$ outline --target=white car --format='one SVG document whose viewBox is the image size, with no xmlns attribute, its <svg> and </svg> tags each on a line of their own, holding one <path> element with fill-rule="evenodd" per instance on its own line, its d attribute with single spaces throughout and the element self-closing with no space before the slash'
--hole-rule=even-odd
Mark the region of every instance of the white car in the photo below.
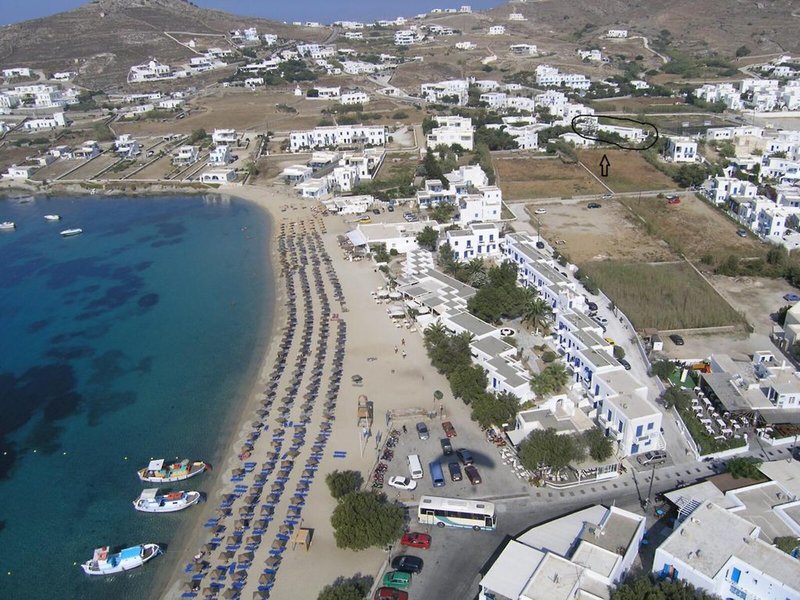
<svg viewBox="0 0 800 600">
<path fill-rule="evenodd" d="M 608 325 L 608 319 L 604 317 L 600 316 L 593 316 L 594 320 L 600 324 L 604 326 Z"/>
<path fill-rule="evenodd" d="M 413 490 L 417 487 L 417 482 L 411 479 L 405 477 L 399 476 L 392 476 L 388 481 L 388 485 L 398 489 L 405 490 Z"/>
<path fill-rule="evenodd" d="M 540 215 L 541 214 L 546 214 L 547 210 L 543 208 L 539 208 L 534 210 L 534 214 Z"/>
</svg>

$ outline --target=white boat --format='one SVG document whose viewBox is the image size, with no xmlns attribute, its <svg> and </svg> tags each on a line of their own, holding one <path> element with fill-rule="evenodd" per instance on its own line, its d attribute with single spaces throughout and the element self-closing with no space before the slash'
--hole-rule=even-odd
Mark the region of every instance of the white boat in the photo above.
<svg viewBox="0 0 800 600">
<path fill-rule="evenodd" d="M 159 483 L 170 483 L 185 480 L 195 476 L 207 470 L 211 471 L 211 466 L 205 462 L 199 461 L 190 462 L 187 458 L 180 462 L 164 466 L 165 459 L 151 460 L 147 467 L 139 470 L 138 475 L 141 481 Z"/>
<path fill-rule="evenodd" d="M 128 571 L 141 566 L 161 553 L 160 547 L 156 544 L 149 543 L 127 548 L 112 554 L 107 546 L 95 549 L 92 559 L 81 564 L 81 568 L 87 575 L 108 575 Z"/>
<path fill-rule="evenodd" d="M 0 222 L 0 231 L 8 231 L 15 230 L 16 227 L 14 222 L 11 222 L 8 221 L 4 222 Z"/>
<path fill-rule="evenodd" d="M 47 214 L 49 215 L 44 215 L 44 219 L 48 221 L 57 221 L 61 220 L 61 216 L 56 214 Z"/>
<path fill-rule="evenodd" d="M 138 511 L 156 513 L 180 511 L 198 502 L 201 496 L 199 492 L 195 491 L 181 491 L 164 494 L 158 494 L 158 488 L 151 488 L 143 490 L 139 497 L 133 503 L 134 508 Z"/>
<path fill-rule="evenodd" d="M 83 233 L 83 230 L 79 228 L 75 228 L 71 229 L 67 229 L 60 232 L 62 236 L 66 237 L 75 236 L 80 234 Z"/>
</svg>

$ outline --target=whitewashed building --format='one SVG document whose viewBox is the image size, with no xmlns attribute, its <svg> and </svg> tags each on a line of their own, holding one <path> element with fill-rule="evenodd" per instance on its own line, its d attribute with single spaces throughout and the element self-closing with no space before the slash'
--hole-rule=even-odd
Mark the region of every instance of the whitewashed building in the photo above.
<svg viewBox="0 0 800 600">
<path fill-rule="evenodd" d="M 235 129 L 216 129 L 216 127 L 212 133 L 212 142 L 216 145 L 236 145 L 238 137 Z"/>
<path fill-rule="evenodd" d="M 290 151 L 295 152 L 311 149 L 359 144 L 369 146 L 383 146 L 386 142 L 386 130 L 385 126 L 360 124 L 358 125 L 350 125 L 323 127 L 318 127 L 314 129 L 305 131 L 294 131 L 290 133 Z"/>
<path fill-rule="evenodd" d="M 234 182 L 237 178 L 236 171 L 233 169 L 216 169 L 212 170 L 206 171 L 200 175 L 200 182 L 207 184 L 225 184 Z"/>
<path fill-rule="evenodd" d="M 695 162 L 698 158 L 697 151 L 697 142 L 691 138 L 685 137 L 668 137 L 666 146 L 664 152 L 665 157 L 672 162 L 681 163 Z"/>
<path fill-rule="evenodd" d="M 495 25 L 489 27 L 487 34 L 489 35 L 495 36 L 500 35 L 504 35 L 506 30 L 504 25 Z"/>
<path fill-rule="evenodd" d="M 582 90 L 588 90 L 592 82 L 584 75 L 575 73 L 563 73 L 558 68 L 547 65 L 538 65 L 536 69 L 536 84 L 545 87 L 565 87 Z"/>
<path fill-rule="evenodd" d="M 467 104 L 468 99 L 469 81 L 465 79 L 458 79 L 456 80 L 448 80 L 435 83 L 426 83 L 421 85 L 421 94 L 423 98 L 429 102 L 440 102 L 451 97 L 457 97 L 457 104 L 462 106 Z"/>
<path fill-rule="evenodd" d="M 187 166 L 193 164 L 199 160 L 199 150 L 197 146 L 190 145 L 186 145 L 177 149 L 173 154 L 172 163 L 176 166 Z"/>
<path fill-rule="evenodd" d="M 367 93 L 357 90 L 352 91 L 347 91 L 341 94 L 340 100 L 339 100 L 342 105 L 347 105 L 366 104 L 370 102 L 370 97 Z"/>
<path fill-rule="evenodd" d="M 453 250 L 455 258 L 459 261 L 467 262 L 475 258 L 491 258 L 500 256 L 501 252 L 499 247 L 500 235 L 500 230 L 496 223 L 472 223 L 463 229 L 447 230 L 442 243 L 448 242 Z"/>
<path fill-rule="evenodd" d="M 52 129 L 66 126 L 66 122 L 64 117 L 64 113 L 60 112 L 52 114 L 52 117 L 47 118 L 29 119 L 24 122 L 22 126 L 24 130 L 33 130 Z"/>
<path fill-rule="evenodd" d="M 606 37 L 610 38 L 623 39 L 628 37 L 628 30 L 624 29 L 609 29 Z"/>
<path fill-rule="evenodd" d="M 456 116 L 436 116 L 434 118 L 439 126 L 433 129 L 426 137 L 426 144 L 427 148 L 432 149 L 442 144 L 448 146 L 455 144 L 459 145 L 466 150 L 472 150 L 474 145 L 473 134 L 472 120 L 468 118 Z"/>
<path fill-rule="evenodd" d="M 228 145 L 222 144 L 217 146 L 209 152 L 208 165 L 219 166 L 223 166 L 233 162 L 233 159 Z"/>
<path fill-rule="evenodd" d="M 141 82 L 162 80 L 174 78 L 173 70 L 169 65 L 163 64 L 156 59 L 152 59 L 146 63 L 132 66 L 129 71 L 128 78 L 128 83 L 137 83 Z"/>
</svg>

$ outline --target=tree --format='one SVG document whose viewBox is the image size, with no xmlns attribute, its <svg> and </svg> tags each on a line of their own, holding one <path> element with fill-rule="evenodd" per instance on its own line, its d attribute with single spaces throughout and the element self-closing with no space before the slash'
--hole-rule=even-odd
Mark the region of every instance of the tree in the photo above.
<svg viewBox="0 0 800 600">
<path fill-rule="evenodd" d="M 625 582 L 612 592 L 611 600 L 714 600 L 718 598 L 694 587 L 681 580 L 653 582 L 648 574 L 642 573 L 628 577 Z"/>
<path fill-rule="evenodd" d="M 734 479 L 744 478 L 758 480 L 764 479 L 764 476 L 758 468 L 763 462 L 753 457 L 739 457 L 730 459 L 726 463 L 726 472 L 730 473 Z"/>
<path fill-rule="evenodd" d="M 684 164 L 679 167 L 673 178 L 680 186 L 685 188 L 693 186 L 699 186 L 704 182 L 708 174 L 706 170 L 702 165 L 696 164 Z"/>
<path fill-rule="evenodd" d="M 614 358 L 618 360 L 618 361 L 624 359 L 626 352 L 625 354 L 625 350 L 622 346 L 616 345 L 613 348 L 613 352 Z"/>
<path fill-rule="evenodd" d="M 654 375 L 665 381 L 669 379 L 675 370 L 676 366 L 672 361 L 666 360 L 659 360 L 652 365 L 651 372 Z"/>
<path fill-rule="evenodd" d="M 439 235 L 437 231 L 430 226 L 425 226 L 417 235 L 416 240 L 419 246 L 432 252 L 436 250 Z"/>
<path fill-rule="evenodd" d="M 430 148 L 428 150 L 423 161 L 423 168 L 425 172 L 425 176 L 429 179 L 433 179 L 441 181 L 442 184 L 445 189 L 449 189 L 449 181 L 445 178 L 441 167 L 434 153 Z"/>
<path fill-rule="evenodd" d="M 203 141 L 208 135 L 205 129 L 201 128 L 193 130 L 190 136 L 187 141 L 187 144 L 191 145 Z"/>
<path fill-rule="evenodd" d="M 350 578 L 338 577 L 333 584 L 326 586 L 320 593 L 317 600 L 362 600 L 368 595 L 374 581 L 372 577 L 356 575 Z"/>
<path fill-rule="evenodd" d="M 451 218 L 455 211 L 455 205 L 450 202 L 440 202 L 429 211 L 429 216 L 438 223 L 444 223 L 450 221 Z"/>
<path fill-rule="evenodd" d="M 595 461 L 604 461 L 611 457 L 613 453 L 613 445 L 610 439 L 606 437 L 600 429 L 594 427 L 583 433 L 583 440 L 588 449 L 589 454 Z"/>
<path fill-rule="evenodd" d="M 546 328 L 548 319 L 552 314 L 552 307 L 542 298 L 533 293 L 527 298 L 525 306 L 523 310 L 522 318 L 522 322 L 530 326 Z"/>
<path fill-rule="evenodd" d="M 402 506 L 388 503 L 385 496 L 367 492 L 351 492 L 340 499 L 331 517 L 337 547 L 355 550 L 363 550 L 373 546 L 382 547 L 393 542 L 402 535 L 404 526 L 404 510 Z"/>
<path fill-rule="evenodd" d="M 332 497 L 337 500 L 350 493 L 357 491 L 363 483 L 363 479 L 360 472 L 352 470 L 342 471 L 335 470 L 326 476 L 326 483 L 330 491 Z"/>
<path fill-rule="evenodd" d="M 471 415 L 472 419 L 476 421 L 485 427 L 493 425 L 500 425 L 513 423 L 519 410 L 520 399 L 512 393 L 505 392 L 495 395 L 489 392 L 485 392 L 475 398 L 471 405 L 472 410 Z"/>
<path fill-rule="evenodd" d="M 535 430 L 520 444 L 519 451 L 520 460 L 525 467 L 532 471 L 538 471 L 541 463 L 554 469 L 560 469 L 583 458 L 583 447 L 576 442 L 576 438 L 571 435 L 559 435 L 555 429 L 549 428 L 544 430 Z"/>
<path fill-rule="evenodd" d="M 556 394 L 564 387 L 569 379 L 569 375 L 564 365 L 560 362 L 550 364 L 540 373 L 531 380 L 530 386 L 537 396 L 547 396 Z"/>
<path fill-rule="evenodd" d="M 751 50 L 745 45 L 743 45 L 738 48 L 737 48 L 735 52 L 735 56 L 738 58 L 744 57 L 750 54 Z"/>
<path fill-rule="evenodd" d="M 439 265 L 446 274 L 453 275 L 458 271 L 458 262 L 455 257 L 455 253 L 449 242 L 445 242 L 438 248 L 438 259 L 437 261 Z"/>
<path fill-rule="evenodd" d="M 689 395 L 679 387 L 670 387 L 665 391 L 663 398 L 664 403 L 667 409 L 673 406 L 680 412 L 688 411 L 691 403 Z"/>
<path fill-rule="evenodd" d="M 469 364 L 471 365 L 461 365 L 451 371 L 448 378 L 454 397 L 461 398 L 465 404 L 469 404 L 485 392 L 488 385 L 488 380 L 485 372 L 481 366 Z"/>
</svg>

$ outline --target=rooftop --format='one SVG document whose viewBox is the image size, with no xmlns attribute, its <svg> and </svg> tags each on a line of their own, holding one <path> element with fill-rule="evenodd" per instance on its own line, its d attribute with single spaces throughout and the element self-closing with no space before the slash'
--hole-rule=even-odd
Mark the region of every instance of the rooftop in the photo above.
<svg viewBox="0 0 800 600">
<path fill-rule="evenodd" d="M 449 317 L 450 321 L 478 337 L 482 337 L 490 334 L 496 330 L 496 328 L 467 312 L 462 312 Z"/>
<path fill-rule="evenodd" d="M 493 336 L 489 336 L 478 340 L 474 341 L 470 344 L 478 350 L 490 356 L 498 356 L 510 350 L 515 350 L 514 346 L 504 341 Z"/>
</svg>

